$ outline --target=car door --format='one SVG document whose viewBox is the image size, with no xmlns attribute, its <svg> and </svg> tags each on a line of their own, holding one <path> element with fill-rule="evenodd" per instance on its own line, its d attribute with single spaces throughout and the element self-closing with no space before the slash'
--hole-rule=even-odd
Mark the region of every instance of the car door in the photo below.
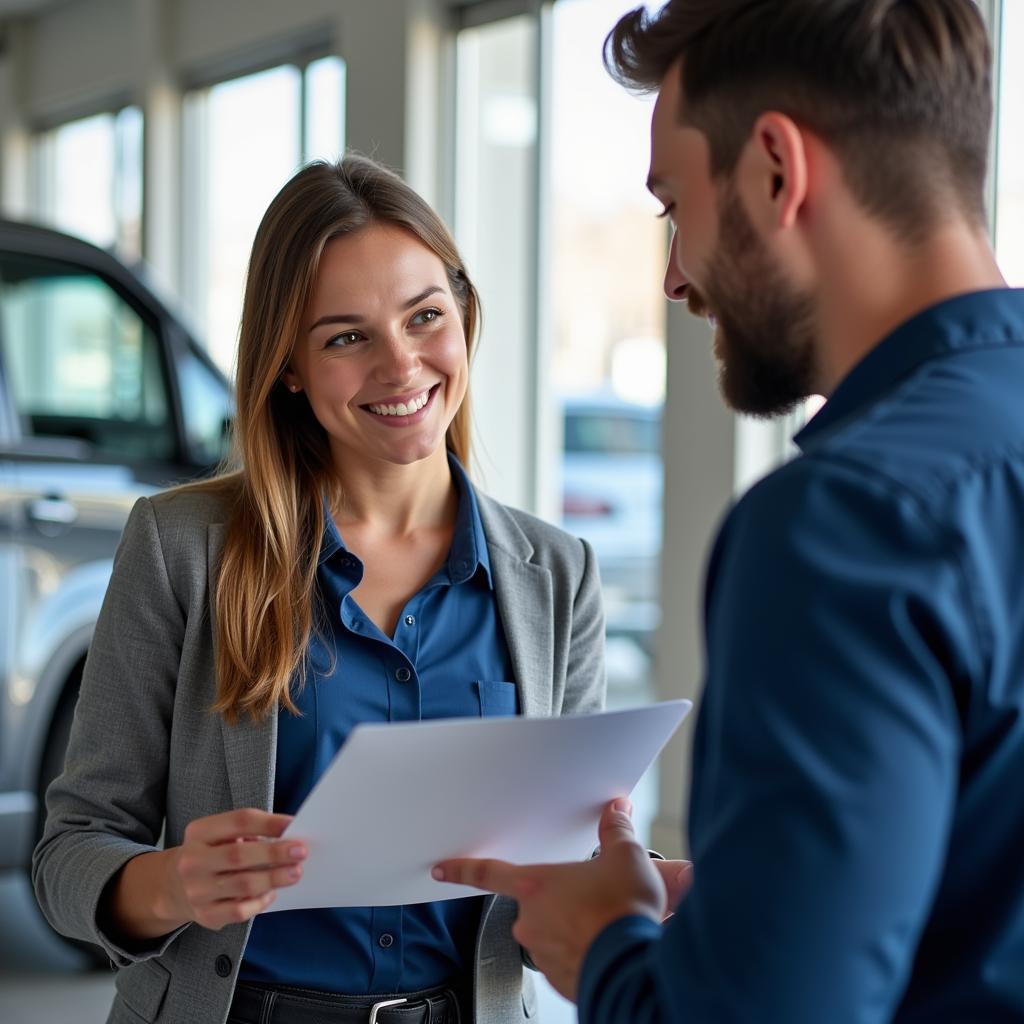
<svg viewBox="0 0 1024 1024">
<path fill-rule="evenodd" d="M 49 774 L 59 768 L 77 677 L 111 571 L 112 559 L 129 510 L 138 496 L 182 477 L 179 434 L 168 379 L 168 364 L 158 321 L 96 271 L 60 258 L 8 251 L 0 253 L 0 362 L 8 400 L 15 412 L 12 429 L 0 452 L 4 489 L 0 510 L 1 540 L 11 562 L 0 610 L 5 612 L 4 666 L 5 717 L 0 745 L 0 790 L 40 795 Z"/>
</svg>

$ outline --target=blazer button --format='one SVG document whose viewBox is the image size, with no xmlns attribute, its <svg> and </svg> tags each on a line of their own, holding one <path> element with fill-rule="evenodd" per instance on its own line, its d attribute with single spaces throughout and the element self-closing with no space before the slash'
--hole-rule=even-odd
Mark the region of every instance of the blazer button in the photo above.
<svg viewBox="0 0 1024 1024">
<path fill-rule="evenodd" d="M 215 958 L 215 971 L 218 976 L 222 978 L 228 978 L 232 971 L 232 961 L 227 955 L 221 954 Z"/>
<path fill-rule="evenodd" d="M 398 682 L 408 682 L 411 678 L 411 673 L 409 669 L 405 667 L 400 667 L 395 672 L 395 677 Z"/>
<path fill-rule="evenodd" d="M 384 933 L 379 938 L 378 943 L 382 948 L 387 949 L 391 947 L 394 943 L 394 937 L 389 933 Z"/>
</svg>

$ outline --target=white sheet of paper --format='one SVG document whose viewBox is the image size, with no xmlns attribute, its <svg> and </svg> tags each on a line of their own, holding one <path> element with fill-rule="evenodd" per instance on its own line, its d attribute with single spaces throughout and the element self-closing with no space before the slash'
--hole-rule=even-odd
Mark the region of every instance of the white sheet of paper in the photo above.
<svg viewBox="0 0 1024 1024">
<path fill-rule="evenodd" d="M 309 852 L 299 884 L 281 889 L 267 912 L 320 907 L 402 905 L 480 894 L 476 889 L 433 881 L 429 871 L 437 861 L 454 856 L 496 857 L 516 863 L 562 862 L 587 859 L 597 842 L 597 825 L 602 807 L 611 799 L 631 792 L 691 708 L 690 701 L 676 700 L 632 709 L 557 718 L 472 718 L 358 725 L 301 807 L 285 834 L 306 840 Z"/>
</svg>

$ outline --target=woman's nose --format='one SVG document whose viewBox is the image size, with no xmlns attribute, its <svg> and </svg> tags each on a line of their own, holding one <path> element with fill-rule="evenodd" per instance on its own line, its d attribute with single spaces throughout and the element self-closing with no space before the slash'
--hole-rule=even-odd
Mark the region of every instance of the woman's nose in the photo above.
<svg viewBox="0 0 1024 1024">
<path fill-rule="evenodd" d="M 413 340 L 394 334 L 385 339 L 380 349 L 380 355 L 377 365 L 377 374 L 382 383 L 407 385 L 414 380 L 419 370 L 420 362 L 419 351 Z"/>
</svg>

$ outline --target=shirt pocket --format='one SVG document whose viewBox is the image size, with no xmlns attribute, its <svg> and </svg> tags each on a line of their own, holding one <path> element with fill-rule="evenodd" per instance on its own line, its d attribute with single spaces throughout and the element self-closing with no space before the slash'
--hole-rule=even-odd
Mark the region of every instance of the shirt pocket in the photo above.
<svg viewBox="0 0 1024 1024">
<path fill-rule="evenodd" d="M 504 717 L 515 716 L 518 712 L 518 696 L 516 684 L 508 681 L 476 681 L 476 687 L 479 699 L 480 713 L 481 717 Z"/>
</svg>

